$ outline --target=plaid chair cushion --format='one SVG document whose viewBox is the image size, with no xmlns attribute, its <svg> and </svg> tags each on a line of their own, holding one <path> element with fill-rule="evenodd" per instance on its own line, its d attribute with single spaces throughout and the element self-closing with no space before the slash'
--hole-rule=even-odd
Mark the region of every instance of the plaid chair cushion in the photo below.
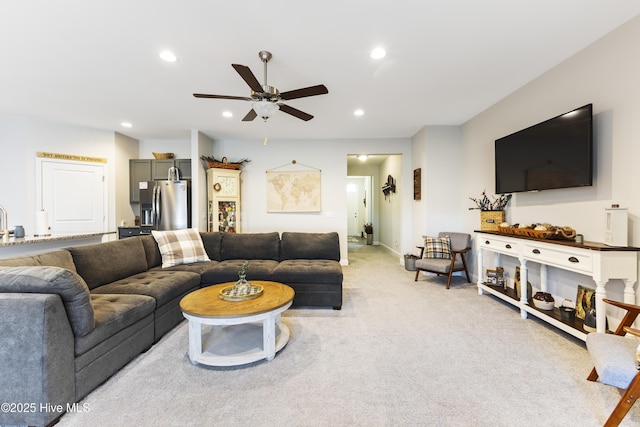
<svg viewBox="0 0 640 427">
<path fill-rule="evenodd" d="M 152 231 L 152 234 L 158 245 L 162 260 L 162 268 L 165 268 L 177 265 L 208 261 L 210 260 L 206 252 L 199 232 L 194 229 L 182 229 L 184 230 L 164 231 Z"/>
<path fill-rule="evenodd" d="M 444 237 L 425 237 L 425 249 L 424 253 L 423 258 L 432 259 L 451 259 L 451 241 L 449 235 Z"/>
</svg>

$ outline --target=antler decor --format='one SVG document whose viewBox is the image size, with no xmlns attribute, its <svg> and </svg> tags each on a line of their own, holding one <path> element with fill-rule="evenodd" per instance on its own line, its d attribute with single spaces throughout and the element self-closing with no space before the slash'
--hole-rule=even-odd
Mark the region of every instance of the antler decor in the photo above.
<svg viewBox="0 0 640 427">
<path fill-rule="evenodd" d="M 493 195 L 491 201 L 486 194 L 486 190 L 482 192 L 482 197 L 478 199 L 472 198 L 468 199 L 472 200 L 477 206 L 469 208 L 469 210 L 478 209 L 482 211 L 500 211 L 505 209 L 511 198 L 513 194 L 502 194 L 497 198 Z"/>
</svg>

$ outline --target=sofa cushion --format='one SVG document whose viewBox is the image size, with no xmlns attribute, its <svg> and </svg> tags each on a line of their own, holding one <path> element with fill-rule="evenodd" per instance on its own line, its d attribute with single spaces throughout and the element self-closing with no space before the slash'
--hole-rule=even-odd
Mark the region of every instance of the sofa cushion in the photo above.
<svg viewBox="0 0 640 427">
<path fill-rule="evenodd" d="M 90 300 L 89 290 L 84 280 L 75 272 L 57 267 L 33 266 L 23 267 L 0 267 L 0 292 L 51 294 L 57 294 L 61 297 L 71 328 L 77 337 L 84 336 L 94 330 L 94 312 Z"/>
<path fill-rule="evenodd" d="M 150 269 L 162 266 L 162 256 L 159 250 L 158 245 L 154 237 L 151 234 L 138 237 L 142 240 L 146 255 L 148 268 Z M 218 232 L 201 232 L 200 234 L 204 248 L 210 260 L 220 261 L 221 237 L 222 233 Z"/>
<path fill-rule="evenodd" d="M 208 285 L 229 282 L 236 282 L 239 278 L 239 272 L 245 260 L 227 260 L 216 264 L 214 267 L 202 272 L 201 277 L 201 284 Z M 246 277 L 248 281 L 255 280 L 272 280 L 273 272 L 278 265 L 278 261 L 268 260 L 249 260 L 248 268 Z"/>
<path fill-rule="evenodd" d="M 76 267 L 73 261 L 73 259 L 69 251 L 65 250 L 54 250 L 52 251 L 34 255 L 9 258 L 0 260 L 0 266 L 54 266 L 70 270 L 76 273 Z"/>
<path fill-rule="evenodd" d="M 147 316 L 153 313 L 155 306 L 155 300 L 149 296 L 137 295 L 91 294 L 91 301 L 95 314 L 95 328 L 91 333 L 79 338 L 75 340 L 75 347 L 74 351 L 76 356 L 83 354 L 89 350 L 117 333 Z"/>
<path fill-rule="evenodd" d="M 415 266 L 420 269 L 427 271 L 444 274 L 448 274 L 451 268 L 451 259 L 428 259 L 425 258 L 421 259 L 415 259 Z M 453 268 L 456 269 L 461 268 L 459 269 L 465 268 L 461 256 L 457 256 Z"/>
<path fill-rule="evenodd" d="M 221 260 L 268 260 L 279 261 L 280 257 L 280 236 L 276 231 L 269 233 L 222 233 Z"/>
<path fill-rule="evenodd" d="M 192 272 L 180 271 L 153 270 L 133 275 L 123 279 L 104 285 L 92 290 L 92 294 L 130 294 L 145 295 L 153 297 L 156 301 L 156 307 L 161 306 L 187 291 L 200 287 L 200 275 Z"/>
<path fill-rule="evenodd" d="M 162 265 L 162 257 L 155 239 L 151 234 L 147 235 L 142 235 L 138 237 L 132 237 L 135 238 L 139 238 L 143 244 L 146 256 L 148 269 L 158 267 Z"/>
<path fill-rule="evenodd" d="M 288 284 L 303 283 L 342 283 L 343 277 L 342 269 L 338 261 L 328 260 L 284 260 L 279 263 L 273 271 L 272 280 Z"/>
<path fill-rule="evenodd" d="M 326 233 L 283 232 L 281 244 L 281 260 L 300 259 L 322 259 L 340 261 L 340 256 L 339 236 L 337 232 Z"/>
<path fill-rule="evenodd" d="M 211 261 L 212 260 L 221 261 L 221 253 L 222 235 L 225 233 L 215 232 L 200 232 L 201 238 L 206 251 Z"/>
<path fill-rule="evenodd" d="M 193 272 L 198 274 L 202 274 L 210 270 L 218 264 L 219 264 L 219 261 L 213 261 L 201 262 L 189 264 L 183 264 L 171 267 L 164 269 L 160 267 L 155 267 L 149 271 L 182 271 Z"/>
<path fill-rule="evenodd" d="M 165 268 L 177 265 L 208 261 L 210 260 L 206 252 L 199 232 L 194 229 L 181 229 L 183 230 L 161 231 L 152 231 L 152 234 L 158 245 L 159 250 L 162 256 L 162 267 Z"/>
<path fill-rule="evenodd" d="M 90 289 L 125 278 L 132 275 L 146 271 L 148 267 L 144 248 L 140 238 L 128 238 L 121 240 L 69 248 L 78 273 L 85 281 Z"/>
</svg>

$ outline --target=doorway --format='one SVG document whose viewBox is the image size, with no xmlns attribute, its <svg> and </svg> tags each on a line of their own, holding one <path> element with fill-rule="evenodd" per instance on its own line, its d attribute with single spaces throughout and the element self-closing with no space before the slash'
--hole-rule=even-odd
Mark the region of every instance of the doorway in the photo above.
<svg viewBox="0 0 640 427">
<path fill-rule="evenodd" d="M 364 225 L 372 222 L 372 205 L 371 201 L 372 187 L 372 177 L 368 176 L 349 176 L 347 179 L 346 191 L 347 195 L 347 229 L 348 241 L 351 243 L 361 244 L 365 242 Z"/>
</svg>

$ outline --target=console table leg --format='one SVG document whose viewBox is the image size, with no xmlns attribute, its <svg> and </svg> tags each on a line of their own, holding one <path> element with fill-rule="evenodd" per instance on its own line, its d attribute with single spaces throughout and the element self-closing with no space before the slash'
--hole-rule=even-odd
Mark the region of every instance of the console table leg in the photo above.
<svg viewBox="0 0 640 427">
<path fill-rule="evenodd" d="M 478 294 L 483 296 L 483 291 L 480 287 L 480 286 L 483 282 L 483 257 L 482 250 L 479 246 L 477 249 L 477 277 L 478 275 L 477 284 Z"/>
<path fill-rule="evenodd" d="M 606 305 L 603 299 L 606 298 L 606 290 L 605 286 L 606 282 L 599 281 L 601 282 L 596 282 L 596 329 L 598 333 L 606 333 Z"/>
<path fill-rule="evenodd" d="M 527 291 L 528 287 L 528 277 L 527 260 L 520 258 L 520 291 L 521 295 L 520 302 L 523 305 L 528 305 L 528 300 L 529 296 Z M 523 319 L 527 319 L 528 315 L 527 311 L 521 308 L 520 314 Z"/>
<path fill-rule="evenodd" d="M 541 264 L 540 267 L 540 281 L 541 291 L 544 292 L 548 292 L 547 282 L 548 272 L 547 274 L 548 269 L 546 264 Z"/>
</svg>

